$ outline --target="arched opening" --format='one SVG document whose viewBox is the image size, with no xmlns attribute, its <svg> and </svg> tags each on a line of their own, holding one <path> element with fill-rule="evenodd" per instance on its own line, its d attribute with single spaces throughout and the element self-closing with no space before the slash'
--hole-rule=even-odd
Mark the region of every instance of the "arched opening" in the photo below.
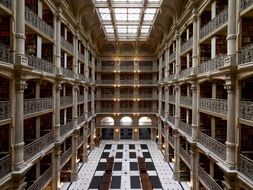
<svg viewBox="0 0 253 190">
<path fill-rule="evenodd" d="M 151 137 L 151 128 L 150 128 L 152 124 L 152 119 L 148 117 L 144 116 L 146 117 L 141 117 L 139 120 L 139 126 L 143 126 L 145 128 L 140 128 L 139 131 L 139 139 L 150 139 Z"/>
<path fill-rule="evenodd" d="M 133 124 L 133 121 L 131 117 L 126 116 L 122 118 L 121 117 L 120 124 L 120 125 L 124 125 L 128 126 Z"/>
<path fill-rule="evenodd" d="M 101 125 L 114 125 L 114 119 L 111 117 L 105 117 L 101 119 Z"/>
</svg>

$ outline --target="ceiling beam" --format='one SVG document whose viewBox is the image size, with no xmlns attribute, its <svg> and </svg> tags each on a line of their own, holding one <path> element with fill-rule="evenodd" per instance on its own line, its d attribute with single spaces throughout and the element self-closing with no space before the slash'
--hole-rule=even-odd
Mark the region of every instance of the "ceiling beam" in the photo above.
<svg viewBox="0 0 253 190">
<path fill-rule="evenodd" d="M 118 40 L 118 37 L 116 28 L 115 19 L 112 8 L 112 4 L 111 0 L 107 0 L 108 6 L 109 8 L 112 21 L 112 25 L 114 29 L 114 31 L 115 39 Z"/>
<path fill-rule="evenodd" d="M 137 40 L 141 39 L 140 38 L 141 30 L 142 23 L 143 25 L 145 11 L 147 7 L 148 0 L 144 0 L 143 3 L 143 8 L 142 8 L 140 17 L 139 28 L 137 36 Z"/>
</svg>

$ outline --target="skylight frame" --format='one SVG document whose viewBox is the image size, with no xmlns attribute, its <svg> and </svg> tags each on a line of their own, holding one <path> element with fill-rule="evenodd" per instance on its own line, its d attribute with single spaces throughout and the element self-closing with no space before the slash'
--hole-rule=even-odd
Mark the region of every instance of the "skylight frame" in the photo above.
<svg viewBox="0 0 253 190">
<path fill-rule="evenodd" d="M 116 40 L 123 41 L 131 39 L 132 40 L 147 40 L 152 30 L 153 25 L 159 12 L 160 6 L 163 0 L 93 0 L 94 5 L 102 26 L 104 32 L 108 40 Z M 126 26 L 126 29 L 119 30 L 117 26 Z"/>
</svg>

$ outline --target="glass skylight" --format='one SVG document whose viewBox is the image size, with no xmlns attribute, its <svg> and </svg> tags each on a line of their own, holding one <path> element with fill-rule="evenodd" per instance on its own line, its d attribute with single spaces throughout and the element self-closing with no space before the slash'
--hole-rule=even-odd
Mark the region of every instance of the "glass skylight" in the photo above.
<svg viewBox="0 0 253 190">
<path fill-rule="evenodd" d="M 150 33 L 152 29 L 153 24 L 159 11 L 160 5 L 162 2 L 162 0 L 93 0 L 95 7 L 100 19 L 103 28 L 108 40 L 137 40 L 135 39 L 145 40 L 148 38 Z"/>
</svg>

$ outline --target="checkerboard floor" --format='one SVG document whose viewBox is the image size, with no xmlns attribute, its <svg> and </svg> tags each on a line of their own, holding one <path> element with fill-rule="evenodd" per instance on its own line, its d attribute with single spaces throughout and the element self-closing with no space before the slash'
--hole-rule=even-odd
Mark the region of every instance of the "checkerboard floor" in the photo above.
<svg viewBox="0 0 253 190">
<path fill-rule="evenodd" d="M 157 146 L 154 141 L 146 140 L 135 141 L 129 140 L 114 141 L 110 140 L 103 140 L 98 149 L 97 147 L 90 153 L 88 162 L 82 165 L 80 164 L 81 169 L 78 174 L 78 180 L 72 183 L 63 183 L 61 190 L 97 190 L 100 184 L 104 173 L 104 169 L 107 157 L 114 156 L 114 165 L 112 174 L 111 185 L 110 189 L 115 190 L 142 190 L 141 185 L 138 168 L 137 161 L 137 157 L 140 156 L 145 158 L 147 168 L 154 190 L 188 190 L 189 188 L 186 182 L 180 182 L 174 181 L 173 176 L 173 172 L 168 164 L 164 161 L 162 152 L 157 149 Z"/>
</svg>

